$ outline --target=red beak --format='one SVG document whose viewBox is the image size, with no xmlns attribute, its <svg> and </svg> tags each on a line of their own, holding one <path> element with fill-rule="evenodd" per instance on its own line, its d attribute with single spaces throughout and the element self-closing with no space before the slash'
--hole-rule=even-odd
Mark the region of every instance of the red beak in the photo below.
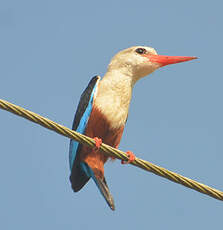
<svg viewBox="0 0 223 230">
<path fill-rule="evenodd" d="M 161 67 L 171 64 L 172 64 L 188 61 L 195 59 L 197 59 L 197 57 L 180 56 L 174 56 L 158 55 L 153 55 L 149 54 L 151 55 L 145 55 L 149 60 L 151 62 L 160 64 Z"/>
</svg>

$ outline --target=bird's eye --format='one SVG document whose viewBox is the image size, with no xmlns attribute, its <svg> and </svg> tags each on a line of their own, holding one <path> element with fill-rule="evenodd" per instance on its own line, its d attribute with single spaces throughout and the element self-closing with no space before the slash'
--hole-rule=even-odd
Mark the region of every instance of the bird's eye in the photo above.
<svg viewBox="0 0 223 230">
<path fill-rule="evenodd" d="M 136 53 L 141 54 L 145 54 L 146 53 L 146 49 L 142 48 L 137 48 L 135 51 Z"/>
</svg>

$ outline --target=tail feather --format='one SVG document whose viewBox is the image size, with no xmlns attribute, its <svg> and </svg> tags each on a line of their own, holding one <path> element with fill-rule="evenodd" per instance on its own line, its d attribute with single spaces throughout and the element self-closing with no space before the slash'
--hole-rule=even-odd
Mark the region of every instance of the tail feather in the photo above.
<svg viewBox="0 0 223 230">
<path fill-rule="evenodd" d="M 94 176 L 92 177 L 95 182 L 101 193 L 105 199 L 107 203 L 112 210 L 115 210 L 114 200 L 110 192 L 107 184 L 105 178 L 104 179 L 98 178 L 97 178 Z"/>
<path fill-rule="evenodd" d="M 79 174 L 76 175 L 75 172 L 77 173 L 77 171 L 71 172 L 73 173 L 71 177 L 70 176 L 71 180 L 73 189 L 75 192 L 80 190 L 90 178 L 92 178 L 96 184 L 99 190 L 109 206 L 112 210 L 115 210 L 115 207 L 113 198 L 110 192 L 107 184 L 105 178 L 96 177 L 94 171 L 89 167 L 87 163 L 83 162 L 81 162 L 80 161 L 79 166 L 81 166 L 77 168 L 82 170 L 79 170 Z M 80 182 L 83 182 L 79 184 L 77 178 L 81 176 L 81 175 L 84 177 L 80 178 Z"/>
</svg>

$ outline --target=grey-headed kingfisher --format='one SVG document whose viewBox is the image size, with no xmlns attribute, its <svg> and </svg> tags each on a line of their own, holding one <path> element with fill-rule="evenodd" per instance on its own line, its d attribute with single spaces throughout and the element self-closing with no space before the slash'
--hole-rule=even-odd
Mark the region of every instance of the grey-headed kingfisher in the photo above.
<svg viewBox="0 0 223 230">
<path fill-rule="evenodd" d="M 109 157 L 100 152 L 99 148 L 102 142 L 116 148 L 118 148 L 127 119 L 129 107 L 131 99 L 133 86 L 138 80 L 150 74 L 159 68 L 168 65 L 188 61 L 197 57 L 172 56 L 158 55 L 154 48 L 142 46 L 136 46 L 121 51 L 113 57 L 108 67 L 107 72 L 102 79 L 98 76 L 93 77 L 82 94 L 80 100 L 75 116 L 72 129 L 95 139 L 95 148 L 91 149 L 73 140 L 70 141 L 69 160 L 71 172 L 70 179 L 73 191 L 77 192 L 92 178 L 111 209 L 115 209 L 114 201 L 106 182 L 104 175 L 104 165 Z M 135 158 L 132 152 L 128 151 L 127 155 L 129 159 L 128 163 L 135 160 Z"/>
</svg>

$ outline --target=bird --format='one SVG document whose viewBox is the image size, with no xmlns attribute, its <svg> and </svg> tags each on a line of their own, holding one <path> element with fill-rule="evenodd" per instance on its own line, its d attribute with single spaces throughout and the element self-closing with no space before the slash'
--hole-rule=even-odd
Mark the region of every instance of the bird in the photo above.
<svg viewBox="0 0 223 230">
<path fill-rule="evenodd" d="M 71 185 L 74 192 L 81 190 L 86 183 L 92 178 L 111 210 L 115 210 L 114 200 L 109 190 L 104 174 L 104 165 L 109 157 L 100 152 L 100 147 L 102 142 L 115 148 L 118 148 L 124 129 L 127 120 L 129 107 L 131 99 L 133 87 L 138 80 L 150 74 L 156 70 L 164 66 L 196 59 L 196 57 L 182 56 L 174 56 L 158 55 L 155 49 L 147 46 L 133 46 L 117 53 L 111 60 L 106 73 L 102 79 L 98 76 L 93 77 L 86 88 L 81 95 L 74 119 L 72 129 L 95 139 L 95 148 L 90 148 L 70 139 L 69 156 L 69 161 L 71 173 L 70 178 Z M 122 163 L 130 163 L 136 159 L 134 155 L 130 150 L 127 153 L 128 161 L 122 161 Z"/>
</svg>

